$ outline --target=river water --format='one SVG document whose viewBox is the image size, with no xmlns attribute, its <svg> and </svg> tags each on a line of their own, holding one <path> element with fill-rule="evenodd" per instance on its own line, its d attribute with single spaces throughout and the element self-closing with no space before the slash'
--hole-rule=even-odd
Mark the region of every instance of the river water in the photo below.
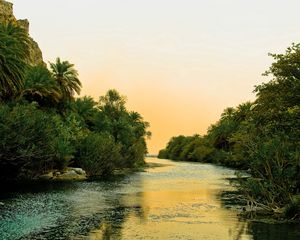
<svg viewBox="0 0 300 240">
<path fill-rule="evenodd" d="M 238 209 L 227 206 L 222 199 L 222 192 L 234 190 L 227 179 L 236 177 L 234 170 L 208 164 L 176 162 L 148 157 L 147 162 L 153 166 L 142 172 L 134 173 L 108 181 L 93 181 L 58 183 L 54 183 L 32 186 L 13 193 L 1 191 L 0 200 L 0 240 L 29 239 L 119 239 L 125 240 L 142 239 L 202 239 L 207 240 L 214 239 L 227 240 L 225 239 L 294 240 L 300 240 L 300 225 L 290 225 L 284 224 L 276 225 L 257 223 L 243 220 L 237 216 Z"/>
</svg>

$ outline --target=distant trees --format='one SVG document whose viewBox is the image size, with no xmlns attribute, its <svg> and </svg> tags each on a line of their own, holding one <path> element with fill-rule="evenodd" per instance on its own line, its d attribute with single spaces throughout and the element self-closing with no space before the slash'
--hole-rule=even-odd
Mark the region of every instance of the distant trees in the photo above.
<svg viewBox="0 0 300 240">
<path fill-rule="evenodd" d="M 240 105 L 236 108 L 229 108 L 225 109 L 219 121 L 210 127 L 206 135 L 202 137 L 198 136 L 188 137 L 180 136 L 171 139 L 166 148 L 160 152 L 159 157 L 172 159 L 216 163 L 234 167 L 249 169 L 252 176 L 245 181 L 240 181 L 240 188 L 252 206 L 259 206 L 271 212 L 282 213 L 288 218 L 299 218 L 300 212 L 300 117 L 300 44 L 294 44 L 283 54 L 270 54 L 275 60 L 265 75 L 274 77 L 271 81 L 255 87 L 257 99 L 252 103 L 248 102 Z"/>
<path fill-rule="evenodd" d="M 221 116 L 221 118 L 217 123 L 210 126 L 205 136 L 196 135 L 187 137 L 183 136 L 173 137 L 167 145 L 166 149 L 162 150 L 159 154 L 159 158 L 168 158 L 176 160 L 207 162 L 220 163 L 232 167 L 247 168 L 247 161 L 242 157 L 238 157 L 239 151 L 235 151 L 239 145 L 238 135 L 239 136 L 243 126 L 245 124 L 250 113 L 251 103 L 244 103 L 235 108 L 229 108 L 225 109 Z"/>
</svg>

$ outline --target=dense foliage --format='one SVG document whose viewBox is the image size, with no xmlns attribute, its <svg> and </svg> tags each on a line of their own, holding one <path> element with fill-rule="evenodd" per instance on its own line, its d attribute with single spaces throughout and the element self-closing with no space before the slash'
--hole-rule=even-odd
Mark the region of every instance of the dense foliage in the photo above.
<svg viewBox="0 0 300 240">
<path fill-rule="evenodd" d="M 248 124 L 248 120 L 252 104 L 248 102 L 240 105 L 236 108 L 228 108 L 224 110 L 219 121 L 215 124 L 210 126 L 206 135 L 202 136 L 198 135 L 190 136 L 183 136 L 173 137 L 169 142 L 166 148 L 160 151 L 159 158 L 166 158 L 178 160 L 216 163 L 238 168 L 248 168 L 248 162 L 244 155 L 242 157 L 241 146 L 241 142 L 244 138 L 243 131 L 246 131 L 244 126 Z"/>
<path fill-rule="evenodd" d="M 28 66 L 28 33 L 13 24 L 0 24 L 0 134 L 1 138 L 0 145 L 0 179 L 5 180 L 33 179 L 44 173 L 56 169 L 63 171 L 68 166 L 82 167 L 89 176 L 105 176 L 111 174 L 117 169 L 137 167 L 144 164 L 144 157 L 147 151 L 145 140 L 151 134 L 146 130 L 149 126 L 138 113 L 126 110 L 126 99 L 115 90 L 111 90 L 97 102 L 91 97 L 76 98 L 75 94 L 80 94 L 81 86 L 77 71 L 72 63 L 57 58 L 55 63 L 50 63 L 50 71 L 45 65 L 33 66 Z"/>
<path fill-rule="evenodd" d="M 165 149 L 160 151 L 159 157 L 180 160 L 219 163 L 227 166 L 248 169 L 252 177 L 240 181 L 240 189 L 247 198 L 249 204 L 253 207 L 259 207 L 274 213 L 284 213 L 286 217 L 293 219 L 300 217 L 300 122 L 300 44 L 294 44 L 283 54 L 271 54 L 275 61 L 264 75 L 273 76 L 272 80 L 255 87 L 257 99 L 252 103 L 242 104 L 235 108 L 227 108 L 221 116 L 220 120 L 209 128 L 206 135 L 189 137 L 180 136 L 172 138 Z"/>
<path fill-rule="evenodd" d="M 59 168 L 66 165 L 66 162 L 73 153 L 74 149 L 70 144 L 70 135 L 68 132 L 68 127 L 62 120 L 60 116 L 42 111 L 38 109 L 36 104 L 32 103 L 30 104 L 0 105 L 0 134 L 1 138 L 0 147 L 0 179 L 11 179 L 32 178 L 40 173 L 53 168 Z"/>
<path fill-rule="evenodd" d="M 29 54 L 29 45 L 28 36 L 25 30 L 10 23 L 6 23 L 4 24 L 0 24 L 0 70 L 0 100 L 9 100 L 19 92 L 22 88 L 24 83 L 24 79 L 26 68 L 26 60 Z"/>
<path fill-rule="evenodd" d="M 78 151 L 76 157 L 79 164 L 90 176 L 104 176 L 112 174 L 113 170 L 120 165 L 120 160 L 122 157 L 120 154 L 120 145 L 115 142 L 111 135 L 91 132 L 83 139 L 79 145 Z"/>
</svg>

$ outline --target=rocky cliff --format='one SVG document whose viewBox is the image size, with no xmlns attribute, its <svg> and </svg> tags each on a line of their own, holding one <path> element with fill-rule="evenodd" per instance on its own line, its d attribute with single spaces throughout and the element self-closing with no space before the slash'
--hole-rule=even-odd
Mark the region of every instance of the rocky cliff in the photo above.
<svg viewBox="0 0 300 240">
<path fill-rule="evenodd" d="M 17 20 L 13 14 L 13 4 L 4 0 L 0 0 L 0 22 L 3 23 L 11 22 L 25 29 L 29 35 L 29 22 L 27 19 Z M 30 37 L 30 49 L 29 64 L 33 65 L 44 64 L 43 60 L 42 53 L 37 43 Z"/>
</svg>

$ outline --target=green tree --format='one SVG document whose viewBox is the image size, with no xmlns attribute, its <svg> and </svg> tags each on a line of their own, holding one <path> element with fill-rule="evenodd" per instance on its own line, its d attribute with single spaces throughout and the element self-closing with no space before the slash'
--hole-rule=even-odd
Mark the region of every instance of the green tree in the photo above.
<svg viewBox="0 0 300 240">
<path fill-rule="evenodd" d="M 246 180 L 240 178 L 240 188 L 250 205 L 259 207 L 269 211 L 283 214 L 287 217 L 293 219 L 299 218 L 300 214 L 300 143 L 300 50 L 300 44 L 293 44 L 282 54 L 270 54 L 275 61 L 264 75 L 271 76 L 272 80 L 255 87 L 256 99 L 253 103 L 247 102 L 235 108 L 228 108 L 224 110 L 219 121 L 211 126 L 204 137 L 190 141 L 190 137 L 181 136 L 172 138 L 165 149 L 160 151 L 159 157 L 174 159 L 182 159 L 204 161 L 209 161 L 229 166 L 248 169 L 252 175 Z"/>
<path fill-rule="evenodd" d="M 97 104 L 92 97 L 86 96 L 85 96 L 81 98 L 78 98 L 73 102 L 72 107 L 73 112 L 74 112 L 78 115 L 82 122 L 84 126 L 91 130 L 94 128 L 95 124 L 95 120 L 96 116 L 99 111 L 96 106 L 97 106 Z"/>
<path fill-rule="evenodd" d="M 151 133 L 146 129 L 149 127 L 149 123 L 145 122 L 139 113 L 135 112 L 131 112 L 126 109 L 126 98 L 118 93 L 116 90 L 109 90 L 104 96 L 100 97 L 98 104 L 98 111 L 95 117 L 95 123 L 94 130 L 101 132 L 105 132 L 111 135 L 114 139 L 116 143 L 120 144 L 121 148 L 121 152 L 122 158 L 121 160 L 123 167 L 132 167 L 140 164 L 144 162 L 144 157 L 147 152 L 146 142 L 145 138 L 150 137 Z"/>
<path fill-rule="evenodd" d="M 24 84 L 24 80 L 26 68 L 27 64 L 26 64 L 29 54 L 29 42 L 28 35 L 25 30 L 10 23 L 6 24 L 0 24 L 0 100 L 4 101 L 9 100 L 16 96 L 22 89 Z"/>
<path fill-rule="evenodd" d="M 125 106 L 126 102 L 126 97 L 122 96 L 114 89 L 108 91 L 105 95 L 100 97 L 98 105 L 100 111 L 98 117 L 100 124 L 96 126 L 102 127 L 98 130 L 102 130 L 107 132 L 113 136 L 116 142 L 123 142 L 123 143 L 127 141 L 131 130 L 128 121 L 128 113 Z"/>
<path fill-rule="evenodd" d="M 22 96 L 29 101 L 34 101 L 38 102 L 40 106 L 45 106 L 50 107 L 57 106 L 62 97 L 60 89 L 57 83 L 54 79 L 49 70 L 43 65 L 35 66 L 29 68 L 26 73 L 25 80 L 24 88 L 22 91 Z"/>
<path fill-rule="evenodd" d="M 59 86 L 62 93 L 63 99 L 68 102 L 73 101 L 75 93 L 80 94 L 81 88 L 81 83 L 78 77 L 78 73 L 76 69 L 74 68 L 74 64 L 72 64 L 67 61 L 61 61 L 60 58 L 57 58 L 55 63 L 50 63 L 50 68 L 52 72 L 52 74 L 54 78 L 57 82 Z"/>
<path fill-rule="evenodd" d="M 252 108 L 251 118 L 252 130 L 244 142 L 244 151 L 247 154 L 253 178 L 251 178 L 242 188 L 255 203 L 262 204 L 271 210 L 279 211 L 292 204 L 293 200 L 300 192 L 300 148 L 299 150 L 300 134 L 299 126 L 300 122 L 300 108 L 299 104 L 300 98 L 299 92 L 300 88 L 300 44 L 294 44 L 283 54 L 271 54 L 275 61 L 265 75 L 274 77 L 271 81 L 256 87 L 257 98 Z M 294 212 L 295 216 L 300 212 Z"/>
</svg>

